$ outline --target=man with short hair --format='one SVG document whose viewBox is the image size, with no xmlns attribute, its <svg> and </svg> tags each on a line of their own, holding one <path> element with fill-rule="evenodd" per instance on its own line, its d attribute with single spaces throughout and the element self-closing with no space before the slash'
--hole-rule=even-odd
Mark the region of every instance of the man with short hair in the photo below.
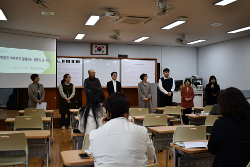
<svg viewBox="0 0 250 167">
<path fill-rule="evenodd" d="M 169 77 L 169 71 L 171 71 L 167 68 L 166 67 L 163 71 L 164 77 L 160 78 L 158 84 L 158 85 L 160 92 L 160 103 L 161 107 L 170 106 L 172 106 L 172 99 L 174 88 L 175 88 L 174 79 Z"/>
<path fill-rule="evenodd" d="M 86 93 L 86 97 L 88 97 L 89 92 L 93 89 L 96 88 L 100 88 L 101 90 L 101 84 L 99 79 L 97 78 L 95 78 L 95 74 L 96 72 L 92 69 L 90 70 L 88 70 L 89 78 L 86 78 L 84 82 L 84 89 Z"/>
<path fill-rule="evenodd" d="M 122 91 L 121 87 L 121 83 L 118 81 L 117 80 L 117 72 L 112 72 L 111 75 L 112 80 L 108 82 L 107 83 L 107 90 L 109 94 L 109 96 L 116 92 L 120 92 Z"/>
</svg>

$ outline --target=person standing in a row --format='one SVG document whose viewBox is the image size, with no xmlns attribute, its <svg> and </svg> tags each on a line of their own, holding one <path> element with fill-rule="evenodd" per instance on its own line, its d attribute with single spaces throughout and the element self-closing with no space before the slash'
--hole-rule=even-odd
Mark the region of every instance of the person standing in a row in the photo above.
<svg viewBox="0 0 250 167">
<path fill-rule="evenodd" d="M 171 71 L 167 68 L 166 67 L 163 71 L 164 77 L 163 76 L 160 80 L 159 78 L 158 86 L 160 91 L 160 103 L 161 107 L 170 106 L 172 106 L 172 100 L 174 88 L 175 88 L 174 79 L 169 77 L 169 71 Z"/>
<path fill-rule="evenodd" d="M 38 74 L 32 74 L 30 78 L 34 82 L 32 83 L 28 86 L 28 93 L 29 97 L 28 104 L 28 108 L 36 108 L 38 102 L 40 104 L 44 101 L 45 93 L 43 85 L 39 83 L 39 81 L 40 79 Z"/>
<path fill-rule="evenodd" d="M 140 79 L 143 81 L 139 83 L 138 84 L 139 106 L 141 108 L 149 108 L 149 113 L 153 112 L 152 104 L 151 101 L 152 91 L 151 84 L 148 82 L 147 81 L 148 77 L 147 74 L 141 74 L 140 77 Z"/>
<path fill-rule="evenodd" d="M 212 105 L 217 104 L 217 100 L 218 92 L 220 91 L 220 87 L 217 83 L 216 77 L 213 74 L 211 77 L 210 75 L 209 83 L 206 85 L 205 92 L 207 96 L 207 104 L 205 105 Z"/>
<path fill-rule="evenodd" d="M 89 93 L 92 89 L 99 88 L 101 89 L 101 84 L 99 79 L 97 78 L 95 78 L 95 76 L 96 72 L 92 69 L 88 71 L 89 77 L 90 78 L 85 79 L 84 84 L 84 89 L 86 93 L 86 100 L 87 98 Z"/>
<path fill-rule="evenodd" d="M 185 108 L 187 108 L 183 110 L 183 123 L 187 125 L 188 123 L 188 117 L 184 115 L 186 114 L 191 114 L 192 108 L 193 106 L 194 108 L 193 98 L 194 100 L 194 93 L 193 88 L 189 85 L 191 85 L 191 80 L 189 79 L 185 79 L 185 87 L 182 88 L 181 93 L 181 107 Z"/>
<path fill-rule="evenodd" d="M 68 128 L 72 128 L 70 126 L 70 113 L 69 109 L 74 109 L 75 107 L 74 102 L 75 88 L 73 84 L 71 82 L 70 84 L 71 78 L 72 77 L 68 74 L 65 74 L 63 78 L 64 78 L 59 86 L 59 92 L 61 96 L 60 97 L 59 108 L 59 112 L 61 115 L 61 123 L 62 129 L 65 129 L 65 116 L 67 113 L 67 124 Z"/>
<path fill-rule="evenodd" d="M 107 90 L 109 94 L 109 96 L 116 92 L 122 92 L 121 85 L 122 84 L 118 81 L 117 80 L 117 72 L 112 72 L 111 74 L 112 80 L 108 82 L 107 83 Z"/>
</svg>

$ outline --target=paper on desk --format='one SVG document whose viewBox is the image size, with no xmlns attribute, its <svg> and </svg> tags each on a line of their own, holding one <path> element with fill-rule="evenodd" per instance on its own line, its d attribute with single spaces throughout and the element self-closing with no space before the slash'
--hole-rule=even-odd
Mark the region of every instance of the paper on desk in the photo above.
<svg viewBox="0 0 250 167">
<path fill-rule="evenodd" d="M 41 104 L 37 103 L 37 107 L 35 108 L 39 109 L 43 109 L 46 110 L 47 106 L 47 102 L 42 102 Z"/>
<path fill-rule="evenodd" d="M 185 148 L 196 148 L 205 147 L 206 148 L 208 144 L 208 142 L 184 142 Z"/>
<path fill-rule="evenodd" d="M 89 150 L 84 150 L 87 154 L 91 154 Z"/>
</svg>

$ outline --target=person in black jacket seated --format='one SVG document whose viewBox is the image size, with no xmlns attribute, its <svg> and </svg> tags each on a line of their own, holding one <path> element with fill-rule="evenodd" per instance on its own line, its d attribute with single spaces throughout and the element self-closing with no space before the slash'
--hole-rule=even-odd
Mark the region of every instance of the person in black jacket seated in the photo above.
<svg viewBox="0 0 250 167">
<path fill-rule="evenodd" d="M 206 85 L 205 92 L 207 95 L 207 104 L 205 105 L 212 105 L 217 104 L 217 97 L 219 90 L 220 92 L 220 87 L 217 83 L 216 77 L 213 74 L 211 77 L 210 75 L 209 83 Z"/>
<path fill-rule="evenodd" d="M 99 79 L 97 78 L 95 78 L 95 74 L 96 72 L 92 69 L 90 70 L 88 70 L 89 78 L 85 79 L 84 84 L 84 89 L 86 93 L 86 98 L 87 98 L 89 93 L 92 89 L 99 88 L 101 89 L 101 84 Z"/>
<path fill-rule="evenodd" d="M 115 79 L 117 79 L 117 72 L 112 72 L 111 74 L 112 80 L 108 82 L 107 83 L 107 90 L 109 94 L 109 96 L 116 92 L 120 92 L 122 91 L 121 87 L 121 83 Z"/>
<path fill-rule="evenodd" d="M 221 92 L 218 97 L 218 101 L 220 105 L 220 112 L 223 117 L 215 121 L 211 134 L 210 139 L 208 142 L 208 149 L 210 153 L 216 155 L 213 163 L 213 167 L 246 167 L 250 160 L 250 152 L 249 154 L 250 146 L 250 105 L 240 90 L 236 88 L 230 87 Z"/>
</svg>

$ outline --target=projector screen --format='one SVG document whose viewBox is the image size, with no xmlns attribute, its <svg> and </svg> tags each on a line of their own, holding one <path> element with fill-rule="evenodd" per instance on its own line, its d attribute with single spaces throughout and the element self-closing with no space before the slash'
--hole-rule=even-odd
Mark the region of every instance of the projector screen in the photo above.
<svg viewBox="0 0 250 167">
<path fill-rule="evenodd" d="M 56 87 L 56 39 L 45 38 L 39 37 L 30 36 L 4 33 L 0 33 L 1 38 L 0 39 L 0 88 L 27 88 L 30 83 L 32 83 L 30 78 L 31 74 L 38 74 L 40 78 L 40 82 L 45 87 Z"/>
</svg>

